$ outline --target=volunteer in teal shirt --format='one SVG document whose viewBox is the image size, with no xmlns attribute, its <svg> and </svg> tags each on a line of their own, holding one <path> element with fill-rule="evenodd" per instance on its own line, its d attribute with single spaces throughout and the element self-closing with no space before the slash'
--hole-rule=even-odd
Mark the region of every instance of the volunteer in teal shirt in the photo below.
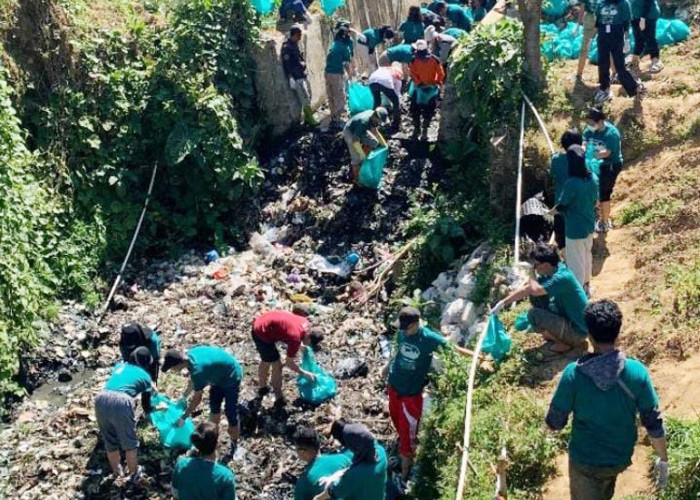
<svg viewBox="0 0 700 500">
<path fill-rule="evenodd" d="M 444 32 L 446 35 L 454 37 L 456 39 L 458 39 L 468 34 L 469 33 L 465 30 L 461 29 L 461 28 L 452 27 L 444 30 Z"/>
<path fill-rule="evenodd" d="M 564 185 L 569 177 L 568 170 L 567 150 L 580 139 L 580 134 L 576 131 L 572 129 L 567 131 L 562 134 L 560 141 L 563 151 L 554 154 L 551 159 L 549 174 L 553 184 L 554 192 L 554 203 L 556 204 L 561 195 Z M 560 250 L 564 249 L 566 244 L 565 233 L 565 224 L 563 214 L 555 214 L 554 219 L 554 226 L 555 240 L 557 245 Z"/>
<path fill-rule="evenodd" d="M 335 40 L 330 46 L 326 62 L 325 73 L 332 74 L 343 74 L 345 69 L 345 64 L 350 62 L 352 58 L 352 55 L 350 50 L 345 42 L 340 40 Z"/>
<path fill-rule="evenodd" d="M 389 62 L 398 62 L 408 64 L 413 60 L 414 56 L 413 49 L 411 45 L 407 44 L 400 44 L 395 46 L 389 47 L 386 52 Z"/>
<path fill-rule="evenodd" d="M 409 8 L 407 20 L 402 23 L 399 27 L 399 31 L 403 33 L 403 43 L 407 44 L 411 44 L 420 39 L 423 39 L 424 35 L 424 27 L 421 12 L 419 6 L 413 6 Z"/>
<path fill-rule="evenodd" d="M 546 419 L 547 425 L 555 431 L 565 428 L 570 413 L 573 413 L 573 422 L 569 444 L 569 470 L 572 497 L 609 499 L 613 497 L 616 476 L 630 465 L 637 434 L 637 413 L 650 436 L 651 443 L 659 458 L 654 470 L 658 486 L 662 489 L 668 481 L 669 470 L 663 421 L 658 406 L 659 402 L 647 370 L 641 362 L 628 358 L 615 347 L 622 323 L 622 315 L 617 305 L 607 299 L 589 304 L 585 311 L 585 319 L 594 351 L 566 367 L 553 396 Z"/>
<path fill-rule="evenodd" d="M 530 253 L 530 260 L 538 277 L 532 277 L 527 285 L 515 291 L 495 305 L 491 310 L 492 314 L 497 314 L 504 306 L 522 299 L 529 297 L 533 307 L 528 312 L 528 320 L 533 330 L 540 333 L 547 340 L 553 341 L 553 345 L 544 345 L 546 355 L 557 355 L 571 350 L 584 344 L 587 334 L 583 314 L 588 299 L 582 287 L 570 270 L 562 263 L 556 249 L 540 242 Z"/>
<path fill-rule="evenodd" d="M 645 54 L 649 54 L 652 62 L 648 70 L 652 73 L 657 73 L 663 69 L 663 65 L 660 60 L 660 51 L 656 36 L 657 23 L 660 16 L 660 8 L 657 0 L 631 0 L 632 21 L 631 22 L 634 39 L 634 44 L 631 65 L 635 69 L 639 70 L 639 59 Z"/>
<path fill-rule="evenodd" d="M 187 371 L 190 377 L 190 381 L 184 395 L 185 399 L 194 391 L 193 395 L 185 412 L 179 422 L 180 426 L 187 417 L 191 416 L 201 402 L 204 389 L 210 386 L 210 404 L 211 420 L 218 425 L 220 421 L 222 406 L 225 402 L 225 411 L 228 422 L 228 431 L 231 438 L 233 448 L 235 448 L 240 432 L 240 428 L 238 424 L 238 397 L 240 384 L 242 377 L 242 368 L 234 356 L 222 348 L 204 345 L 195 347 L 184 353 L 176 349 L 171 349 L 166 352 L 162 369 L 164 373 L 172 369 L 176 371 Z"/>
<path fill-rule="evenodd" d="M 133 398 L 140 394 L 145 392 L 150 393 L 152 386 L 152 380 L 149 374 L 141 367 L 134 364 L 123 362 L 118 362 L 115 366 L 110 377 L 106 383 L 104 389 L 110 391 L 122 392 L 127 394 Z"/>
<path fill-rule="evenodd" d="M 122 325 L 119 345 L 122 358 L 125 362 L 129 360 L 131 354 L 137 347 L 147 347 L 152 355 L 153 363 L 147 369 L 154 383 L 157 382 L 160 359 L 161 341 L 157 332 L 147 326 L 136 323 Z"/>
<path fill-rule="evenodd" d="M 198 425 L 192 436 L 192 443 L 197 451 L 196 456 L 181 456 L 176 462 L 172 477 L 172 483 L 173 495 L 179 500 L 236 500 L 235 474 L 228 467 L 216 462 L 216 448 L 218 440 L 218 428 L 216 424 L 209 422 L 203 422 Z"/>
<path fill-rule="evenodd" d="M 348 468 L 352 464 L 353 454 L 348 450 L 342 453 L 327 454 L 323 455 L 319 453 L 320 449 L 320 439 L 317 431 L 309 427 L 299 426 L 294 433 L 293 440 L 298 458 L 307 464 L 304 470 L 297 480 L 295 487 L 295 500 L 312 500 L 317 495 L 322 493 L 326 487 L 320 480 L 332 481 L 330 478 Z"/>
</svg>

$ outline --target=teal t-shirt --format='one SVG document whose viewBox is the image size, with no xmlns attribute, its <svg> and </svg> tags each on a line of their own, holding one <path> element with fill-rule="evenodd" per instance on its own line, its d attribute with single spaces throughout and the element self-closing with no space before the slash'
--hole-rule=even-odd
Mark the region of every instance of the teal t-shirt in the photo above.
<svg viewBox="0 0 700 500">
<path fill-rule="evenodd" d="M 389 384 L 400 396 L 407 396 L 420 394 L 427 382 L 427 378 L 431 364 L 433 352 L 447 344 L 447 340 L 439 334 L 428 328 L 422 326 L 416 335 L 410 336 L 399 330 L 396 353 L 390 367 Z"/>
<path fill-rule="evenodd" d="M 607 2 L 609 1 L 601 0 L 596 4 L 596 14 L 597 24 L 600 30 L 604 30 L 604 25 L 625 25 L 631 21 L 631 8 L 628 0 L 621 0 L 617 3 Z"/>
<path fill-rule="evenodd" d="M 370 53 L 372 53 L 376 47 L 378 45 L 382 42 L 382 38 L 378 29 L 369 28 L 363 31 L 362 33 L 366 40 L 365 44 L 368 48 Z"/>
<path fill-rule="evenodd" d="M 334 74 L 344 74 L 344 64 L 350 62 L 352 58 L 352 54 L 351 50 L 346 43 L 339 41 L 334 41 L 330 46 L 326 62 L 325 73 Z"/>
<path fill-rule="evenodd" d="M 150 353 L 154 360 L 158 360 L 160 356 L 161 342 L 159 335 L 154 331 L 151 336 L 146 347 L 148 348 Z M 130 354 L 124 347 L 120 347 L 120 351 L 123 359 L 126 363 Z"/>
<path fill-rule="evenodd" d="M 337 482 L 331 486 L 332 498 L 342 498 L 346 500 L 385 500 L 387 475 L 387 461 L 386 452 L 382 446 L 375 441 L 375 447 L 378 457 L 378 461 L 372 464 L 366 463 L 357 464 L 350 467 Z"/>
<path fill-rule="evenodd" d="M 364 137 L 368 130 L 372 127 L 371 120 L 374 115 L 374 110 L 369 110 L 358 113 L 349 119 L 345 127 L 356 137 Z"/>
<path fill-rule="evenodd" d="M 661 14 L 659 5 L 657 0 L 651 0 L 650 3 L 649 9 L 646 13 L 644 12 L 645 0 L 630 0 L 631 5 L 632 19 L 638 19 L 642 18 L 655 20 L 659 18 Z"/>
<path fill-rule="evenodd" d="M 559 263 L 558 267 L 554 274 L 550 276 L 542 276 L 538 277 L 538 281 L 547 293 L 549 300 L 549 309 L 553 312 L 568 319 L 582 335 L 587 334 L 587 329 L 584 318 L 584 311 L 588 301 L 585 292 L 574 275 L 563 263 Z"/>
<path fill-rule="evenodd" d="M 621 165 L 623 162 L 623 157 L 621 147 L 621 136 L 617 127 L 611 123 L 606 121 L 603 130 L 599 131 L 594 131 L 588 127 L 585 128 L 583 135 L 584 142 L 593 144 L 594 147 L 602 146 L 611 151 L 610 156 L 602 160 L 603 164 Z"/>
<path fill-rule="evenodd" d="M 150 392 L 152 388 L 152 380 L 150 375 L 144 370 L 141 367 L 124 362 L 120 362 L 115 365 L 110 376 L 105 385 L 105 390 L 123 392 L 133 397 L 145 392 Z"/>
<path fill-rule="evenodd" d="M 552 157 L 550 167 L 549 174 L 553 181 L 554 187 L 554 196 L 555 204 L 560 197 L 565 183 L 568 178 L 568 162 L 566 153 L 555 153 Z"/>
<path fill-rule="evenodd" d="M 591 174 L 590 179 L 583 179 L 579 177 L 570 177 L 565 183 L 559 198 L 557 200 L 557 210 L 563 215 L 565 222 L 565 237 L 572 239 L 580 239 L 585 238 L 592 234 L 595 228 L 596 216 L 596 205 L 598 198 L 598 183 Z"/>
<path fill-rule="evenodd" d="M 236 496 L 235 475 L 230 469 L 222 464 L 196 457 L 181 457 L 177 460 L 172 477 L 172 486 L 177 492 L 177 500 L 235 500 Z"/>
<path fill-rule="evenodd" d="M 410 44 L 424 37 L 424 27 L 422 22 L 408 21 L 404 21 L 399 27 L 399 31 L 403 32 L 403 43 Z"/>
<path fill-rule="evenodd" d="M 387 55 L 390 62 L 410 63 L 414 59 L 413 52 L 413 48 L 408 44 L 401 44 L 394 46 L 387 48 Z"/>
<path fill-rule="evenodd" d="M 320 455 L 309 465 L 305 469 L 299 477 L 295 486 L 295 500 L 313 500 L 314 497 L 324 491 L 324 487 L 319 484 L 320 479 L 331 475 L 342 469 L 348 468 L 352 463 L 353 454 L 348 449 L 345 452 L 332 454 Z"/>
<path fill-rule="evenodd" d="M 459 5 L 449 4 L 446 7 L 446 17 L 452 22 L 455 27 L 469 31 L 471 28 L 471 23 L 468 15 L 464 8 Z"/>
<path fill-rule="evenodd" d="M 481 7 L 477 9 L 472 8 L 471 11 L 471 15 L 474 22 L 480 22 L 485 16 L 487 12 L 485 8 Z"/>
<path fill-rule="evenodd" d="M 233 386 L 238 384 L 242 377 L 242 369 L 240 365 L 233 355 L 221 348 L 210 346 L 198 346 L 188 350 L 188 364 L 193 385 L 195 391 L 200 391 L 210 385 L 224 388 Z"/>
<path fill-rule="evenodd" d="M 636 413 L 650 411 L 658 405 L 658 398 L 653 387 L 647 370 L 641 362 L 633 359 L 627 359 L 620 377 L 625 386 L 634 394 L 634 401 L 621 386 L 617 385 L 606 391 L 599 389 L 589 377 L 577 370 L 575 361 L 566 367 L 552 399 L 552 404 L 557 410 L 567 413 L 573 412 L 573 422 L 569 446 L 570 459 L 579 464 L 600 467 L 608 467 L 629 465 L 637 437 Z"/>
<path fill-rule="evenodd" d="M 465 30 L 464 30 L 460 28 L 452 27 L 444 30 L 444 34 L 451 36 L 457 39 L 469 33 Z"/>
</svg>

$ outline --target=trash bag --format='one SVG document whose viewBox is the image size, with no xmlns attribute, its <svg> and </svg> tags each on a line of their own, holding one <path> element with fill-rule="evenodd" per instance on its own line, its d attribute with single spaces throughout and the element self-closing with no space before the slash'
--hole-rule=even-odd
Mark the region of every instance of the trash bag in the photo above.
<svg viewBox="0 0 700 500">
<path fill-rule="evenodd" d="M 297 385 L 301 399 L 306 402 L 312 404 L 319 404 L 332 398 L 337 394 L 337 385 L 335 379 L 326 372 L 316 363 L 312 349 L 306 348 L 302 357 L 301 369 L 312 373 L 316 376 L 314 382 L 300 375 L 297 378 Z"/>
<path fill-rule="evenodd" d="M 504 358 L 509 351 L 511 346 L 511 339 L 508 335 L 503 325 L 497 315 L 491 314 L 489 318 L 488 330 L 482 346 L 482 350 L 487 353 L 491 354 L 494 361 L 499 362 Z"/>
<path fill-rule="evenodd" d="M 589 55 L 588 57 L 590 62 L 594 64 L 598 64 L 598 54 L 597 39 L 597 35 L 595 35 L 591 42 L 589 50 Z"/>
<path fill-rule="evenodd" d="M 568 2 L 565 0 L 545 0 L 542 4 L 542 12 L 546 15 L 554 18 L 558 18 L 564 16 L 568 8 Z"/>
<path fill-rule="evenodd" d="M 328 17 L 332 16 L 336 9 L 345 6 L 344 0 L 320 0 L 321 6 L 324 12 Z"/>
<path fill-rule="evenodd" d="M 155 394 L 151 399 L 151 404 L 154 407 L 161 403 L 165 403 L 169 406 L 163 410 L 155 410 L 150 413 L 150 419 L 155 428 L 157 429 L 163 446 L 175 449 L 189 449 L 191 446 L 191 436 L 195 429 L 195 427 L 191 418 L 187 418 L 181 427 L 177 427 L 176 423 L 182 416 L 186 409 L 186 402 L 182 400 L 175 402 L 169 400 L 166 396 L 159 394 Z"/>
<path fill-rule="evenodd" d="M 525 331 L 529 330 L 531 326 L 529 321 L 527 312 L 523 312 L 516 318 L 514 323 L 514 327 L 516 331 Z"/>
<path fill-rule="evenodd" d="M 269 14 L 274 8 L 274 0 L 251 0 L 251 4 L 258 14 L 262 15 Z"/>
<path fill-rule="evenodd" d="M 425 105 L 429 103 L 433 98 L 437 97 L 439 92 L 439 88 L 435 85 L 427 85 L 415 86 L 411 81 L 409 88 L 408 93 L 411 98 L 415 95 L 417 104 L 421 105 Z"/>
<path fill-rule="evenodd" d="M 670 20 L 660 19 L 659 23 L 666 20 L 667 24 L 663 32 L 664 38 L 668 37 L 669 43 L 664 44 L 659 39 L 659 44 L 660 46 L 673 44 L 681 42 L 687 39 L 690 34 L 690 27 L 680 19 L 674 19 Z M 659 38 L 661 30 L 657 22 L 657 39 Z"/>
<path fill-rule="evenodd" d="M 322 273 L 334 274 L 344 278 L 348 277 L 352 272 L 352 267 L 347 262 L 343 261 L 338 263 L 334 263 L 322 256 L 317 254 L 315 254 L 307 264 L 307 268 L 318 271 Z"/>
<path fill-rule="evenodd" d="M 348 86 L 348 96 L 349 110 L 351 117 L 360 112 L 373 109 L 374 101 L 371 91 L 368 86 L 358 82 L 350 82 Z"/>
<path fill-rule="evenodd" d="M 388 148 L 383 146 L 371 151 L 361 165 L 359 173 L 359 185 L 373 189 L 378 189 L 381 183 L 384 167 L 388 158 Z"/>
</svg>

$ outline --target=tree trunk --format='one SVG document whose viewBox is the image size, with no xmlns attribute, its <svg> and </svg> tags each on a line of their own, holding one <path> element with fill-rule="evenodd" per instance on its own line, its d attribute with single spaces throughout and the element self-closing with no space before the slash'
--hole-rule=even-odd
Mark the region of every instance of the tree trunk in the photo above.
<svg viewBox="0 0 700 500">
<path fill-rule="evenodd" d="M 536 82 L 543 87 L 546 84 L 541 60 L 540 37 L 540 25 L 542 0 L 518 0 L 518 8 L 520 16 L 524 26 L 524 33 L 525 55 L 527 68 Z"/>
</svg>

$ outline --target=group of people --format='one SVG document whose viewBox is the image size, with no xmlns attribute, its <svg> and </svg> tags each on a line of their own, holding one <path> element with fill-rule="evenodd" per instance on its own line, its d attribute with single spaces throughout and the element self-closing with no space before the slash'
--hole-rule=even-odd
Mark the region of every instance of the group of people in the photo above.
<svg viewBox="0 0 700 500">
<path fill-rule="evenodd" d="M 583 26 L 583 39 L 576 77 L 578 82 L 583 82 L 583 73 L 588 55 L 591 41 L 597 32 L 599 88 L 594 98 L 598 104 L 612 99 L 611 82 L 618 81 L 629 96 L 641 100 L 645 89 L 640 79 L 632 73 L 638 73 L 640 59 L 648 54 L 651 60 L 649 73 L 659 73 L 663 68 L 656 36 L 656 25 L 661 13 L 657 0 L 581 0 L 582 7 L 579 21 Z M 625 59 L 625 49 L 629 45 L 628 32 L 631 25 L 635 42 L 629 58 Z M 616 76 L 611 76 L 611 66 L 615 68 Z"/>
</svg>

